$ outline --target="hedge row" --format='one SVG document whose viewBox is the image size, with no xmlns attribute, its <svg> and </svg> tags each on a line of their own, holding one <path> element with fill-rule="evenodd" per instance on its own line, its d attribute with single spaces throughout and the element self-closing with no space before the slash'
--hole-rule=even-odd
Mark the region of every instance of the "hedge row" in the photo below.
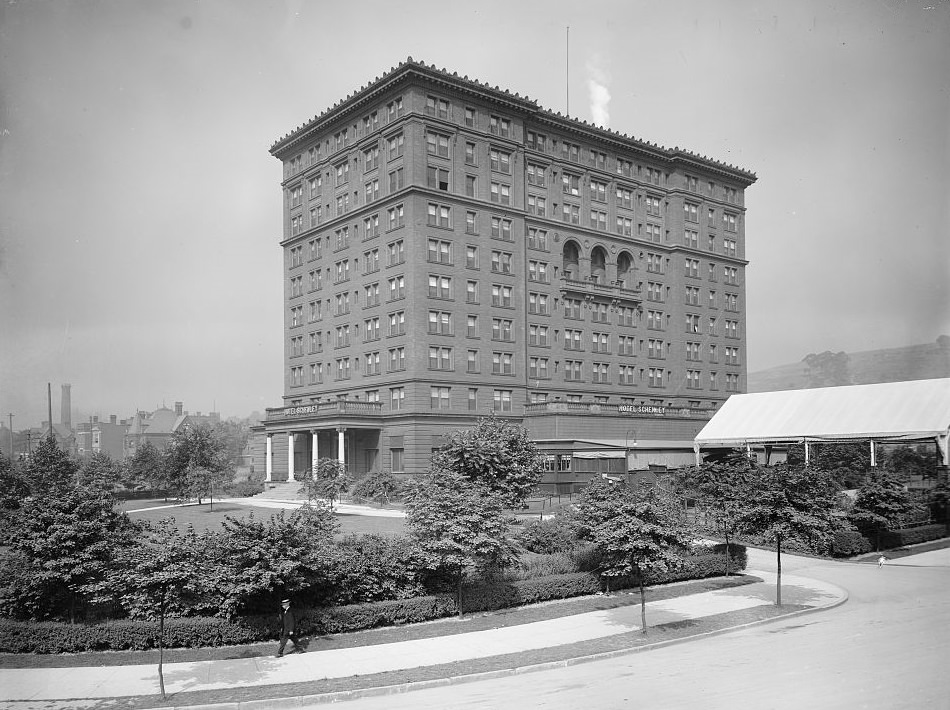
<svg viewBox="0 0 950 710">
<path fill-rule="evenodd" d="M 868 539 L 857 530 L 839 530 L 834 533 L 831 544 L 831 554 L 836 557 L 849 557 L 865 553 L 871 550 L 872 546 Z"/>
<path fill-rule="evenodd" d="M 25 622 L 0 618 L 0 652 L 45 654 L 113 650 L 145 650 L 158 647 L 158 625 L 156 621 L 115 621 L 92 624 L 68 624 L 57 622 Z M 303 635 L 337 634 L 379 627 L 422 622 L 458 614 L 458 607 L 454 596 L 442 594 L 318 609 L 305 610 L 299 614 L 299 631 Z M 463 588 L 463 611 L 468 612 L 488 611 L 551 600 L 599 593 L 605 586 L 595 573 L 577 572 L 525 580 L 479 584 Z M 232 620 L 202 617 L 171 618 L 165 621 L 164 647 L 205 647 L 246 644 L 272 640 L 278 637 L 277 613 L 270 615 L 243 617 Z M 648 580 L 651 584 L 721 575 L 725 573 L 724 555 L 712 550 L 691 555 L 685 568 Z M 737 571 L 745 568 L 745 549 L 734 544 L 730 570 Z"/>
<path fill-rule="evenodd" d="M 894 530 L 883 533 L 881 537 L 881 544 L 883 548 L 894 548 L 936 540 L 947 536 L 947 527 L 941 524 L 934 524 L 911 528 Z"/>
</svg>

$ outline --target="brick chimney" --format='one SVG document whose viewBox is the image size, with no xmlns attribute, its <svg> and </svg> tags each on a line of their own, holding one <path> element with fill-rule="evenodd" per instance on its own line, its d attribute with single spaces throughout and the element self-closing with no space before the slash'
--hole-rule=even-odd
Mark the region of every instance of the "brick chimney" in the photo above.
<svg viewBox="0 0 950 710">
<path fill-rule="evenodd" d="M 71 384 L 63 384 L 61 387 L 61 422 L 65 428 L 72 430 L 71 419 Z"/>
<path fill-rule="evenodd" d="M 179 401 L 175 401 L 175 414 L 179 416 L 183 415 L 183 402 Z"/>
</svg>

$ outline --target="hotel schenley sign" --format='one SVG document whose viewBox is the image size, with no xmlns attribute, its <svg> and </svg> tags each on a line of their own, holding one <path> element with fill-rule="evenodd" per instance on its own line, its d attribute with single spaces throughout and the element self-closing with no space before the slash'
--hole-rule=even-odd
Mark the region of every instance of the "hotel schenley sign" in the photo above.
<svg viewBox="0 0 950 710">
<path fill-rule="evenodd" d="M 623 404 L 618 406 L 618 413 L 623 414 L 652 417 L 665 417 L 669 416 L 682 417 L 711 417 L 715 410 L 692 408 L 673 408 L 660 405 L 629 405 Z"/>
</svg>

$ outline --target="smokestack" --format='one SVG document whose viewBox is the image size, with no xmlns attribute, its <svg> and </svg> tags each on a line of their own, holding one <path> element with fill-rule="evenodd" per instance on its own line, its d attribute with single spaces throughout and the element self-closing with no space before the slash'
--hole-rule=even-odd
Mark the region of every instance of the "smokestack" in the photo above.
<svg viewBox="0 0 950 710">
<path fill-rule="evenodd" d="M 71 420 L 71 384 L 63 384 L 62 386 L 61 407 L 61 422 L 66 428 L 70 430 L 72 429 Z"/>
</svg>

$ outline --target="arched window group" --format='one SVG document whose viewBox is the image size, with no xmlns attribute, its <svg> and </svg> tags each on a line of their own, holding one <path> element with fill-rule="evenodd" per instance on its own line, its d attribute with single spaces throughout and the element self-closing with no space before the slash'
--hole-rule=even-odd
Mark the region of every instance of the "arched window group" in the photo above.
<svg viewBox="0 0 950 710">
<path fill-rule="evenodd" d="M 569 239 L 564 244 L 562 251 L 562 273 L 567 280 L 591 282 L 601 285 L 617 285 L 624 289 L 636 289 L 634 258 L 630 252 L 623 250 L 616 256 L 616 260 L 612 261 L 606 249 L 599 245 L 593 247 L 586 259 L 583 255 L 582 249 L 576 241 Z"/>
</svg>

